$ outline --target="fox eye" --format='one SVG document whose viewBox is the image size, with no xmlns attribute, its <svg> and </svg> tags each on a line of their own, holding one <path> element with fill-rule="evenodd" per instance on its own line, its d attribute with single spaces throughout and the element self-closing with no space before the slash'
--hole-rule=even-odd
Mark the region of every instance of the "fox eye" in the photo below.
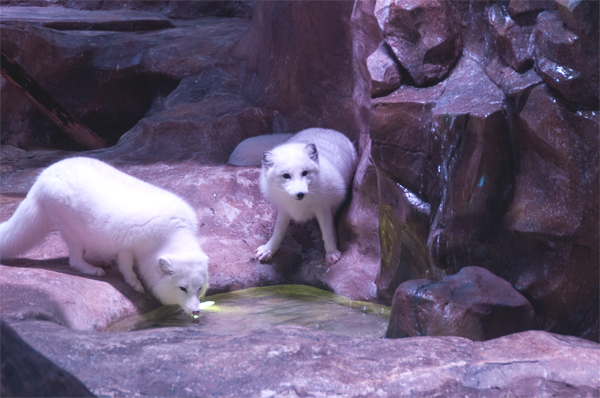
<svg viewBox="0 0 600 398">
<path fill-rule="evenodd" d="M 284 175 L 283 173 L 283 178 L 285 179 L 289 179 L 291 178 L 290 174 L 286 173 Z"/>
<path fill-rule="evenodd" d="M 183 292 L 187 293 L 187 289 L 184 287 L 180 287 L 180 288 Z"/>
<path fill-rule="evenodd" d="M 303 171 L 302 174 L 302 176 L 306 176 L 308 173 L 308 171 Z"/>
</svg>

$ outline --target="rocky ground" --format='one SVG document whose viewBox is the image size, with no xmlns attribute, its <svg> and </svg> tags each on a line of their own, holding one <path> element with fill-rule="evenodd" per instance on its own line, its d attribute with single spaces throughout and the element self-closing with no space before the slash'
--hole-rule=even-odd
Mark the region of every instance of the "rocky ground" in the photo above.
<svg viewBox="0 0 600 398">
<path fill-rule="evenodd" d="M 598 74 L 597 3 L 552 1 L 506 3 L 417 1 L 411 6 L 397 1 L 334 2 L 139 2 L 41 1 L 36 3 L 2 0 L 2 49 L 68 110 L 112 147 L 84 153 L 39 111 L 23 93 L 2 77 L 0 222 L 10 217 L 42 169 L 65 157 L 83 155 L 101 159 L 130 174 L 183 196 L 196 210 L 201 223 L 202 246 L 210 258 L 210 294 L 257 286 L 300 282 L 355 299 L 395 305 L 388 337 L 421 336 L 379 340 L 346 338 L 297 327 L 282 326 L 236 336 L 223 337 L 191 329 L 168 328 L 127 333 L 106 333 L 107 325 L 123 317 L 152 310 L 159 305 L 151 296 L 136 294 L 113 268 L 105 278 L 86 277 L 67 267 L 67 247 L 56 234 L 18 260 L 2 261 L 0 300 L 3 345 L 12 338 L 22 356 L 2 356 L 2 396 L 34 380 L 29 396 L 56 382 L 81 394 L 81 386 L 59 370 L 47 379 L 8 371 L 35 359 L 18 337 L 76 378 L 94 394 L 104 396 L 499 396 L 598 396 L 600 389 L 598 334 Z M 252 251 L 269 238 L 275 217 L 274 208 L 261 197 L 257 185 L 258 168 L 226 166 L 228 156 L 241 139 L 261 134 L 296 131 L 315 126 L 339 129 L 355 141 L 361 157 L 349 201 L 338 216 L 342 261 L 326 266 L 317 223 L 291 226 L 278 254 L 268 264 L 255 261 Z M 415 30 L 403 22 L 402 16 L 427 29 Z"/>
</svg>

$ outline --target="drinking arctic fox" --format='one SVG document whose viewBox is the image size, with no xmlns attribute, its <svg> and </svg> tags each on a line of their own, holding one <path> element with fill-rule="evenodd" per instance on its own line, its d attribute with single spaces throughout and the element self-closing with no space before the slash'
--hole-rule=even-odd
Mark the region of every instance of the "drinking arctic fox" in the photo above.
<svg viewBox="0 0 600 398">
<path fill-rule="evenodd" d="M 57 230 L 69 246 L 69 264 L 74 268 L 88 275 L 105 276 L 104 270 L 89 263 L 90 259 L 103 260 L 115 260 L 126 282 L 142 294 L 144 289 L 133 268 L 135 262 L 140 277 L 155 296 L 164 304 L 178 304 L 189 314 L 197 313 L 200 309 L 199 298 L 208 287 L 208 258 L 198 243 L 198 221 L 194 210 L 183 200 L 174 194 L 128 175 L 98 160 L 80 157 L 67 159 L 52 165 L 42 172 L 11 218 L 0 225 L 0 257 L 6 259 L 18 256 L 39 243 L 53 230 Z"/>
<path fill-rule="evenodd" d="M 266 244 L 257 248 L 255 252 L 258 259 L 262 261 L 268 261 L 278 249 L 290 221 L 304 222 L 316 217 L 320 227 L 325 248 L 327 262 L 334 263 L 342 257 L 337 247 L 334 223 L 334 215 L 344 200 L 356 167 L 357 159 L 356 149 L 349 139 L 338 131 L 319 128 L 310 128 L 293 135 L 287 134 L 266 135 L 248 138 L 239 144 L 230 157 L 229 163 L 236 165 L 262 165 L 259 181 L 260 188 L 263 195 L 276 205 L 278 211 L 273 235 Z"/>
</svg>

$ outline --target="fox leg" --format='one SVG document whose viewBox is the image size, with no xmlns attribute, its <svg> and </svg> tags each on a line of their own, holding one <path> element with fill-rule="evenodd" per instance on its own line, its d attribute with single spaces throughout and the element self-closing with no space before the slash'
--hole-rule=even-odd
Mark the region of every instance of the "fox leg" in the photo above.
<svg viewBox="0 0 600 398">
<path fill-rule="evenodd" d="M 129 251 L 120 251 L 117 256 L 117 263 L 118 267 L 124 278 L 125 282 L 129 284 L 133 289 L 140 293 L 144 293 L 144 289 L 140 281 L 135 273 L 133 269 L 134 259 L 133 253 Z"/>
<path fill-rule="evenodd" d="M 255 252 L 257 258 L 261 261 L 267 261 L 271 259 L 273 255 L 278 249 L 280 244 L 289 225 L 290 220 L 290 216 L 285 211 L 279 210 L 276 219 L 274 231 L 272 236 L 266 244 L 258 247 Z"/>
<path fill-rule="evenodd" d="M 74 268 L 85 274 L 96 276 L 106 276 L 105 272 L 102 268 L 96 267 L 88 263 L 84 258 L 84 249 L 80 245 L 69 242 L 69 265 Z"/>
<path fill-rule="evenodd" d="M 341 257 L 341 252 L 337 249 L 336 240 L 336 233 L 334 228 L 333 213 L 330 209 L 324 209 L 316 212 L 316 217 L 320 227 L 325 248 L 326 256 L 326 261 L 329 263 L 336 263 Z"/>
</svg>

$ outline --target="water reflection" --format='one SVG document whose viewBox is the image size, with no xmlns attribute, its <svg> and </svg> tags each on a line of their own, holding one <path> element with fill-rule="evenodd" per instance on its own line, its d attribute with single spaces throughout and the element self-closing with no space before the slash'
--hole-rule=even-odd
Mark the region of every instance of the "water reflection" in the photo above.
<svg viewBox="0 0 600 398">
<path fill-rule="evenodd" d="M 212 334 L 233 335 L 253 330 L 263 329 L 273 325 L 294 325 L 321 330 L 340 335 L 357 337 L 378 338 L 384 335 L 390 316 L 390 308 L 382 305 L 356 301 L 311 287 L 298 285 L 282 285 L 249 289 L 206 297 L 204 301 L 214 301 L 214 304 L 204 309 L 198 318 L 194 319 L 175 306 L 163 307 L 150 313 L 125 319 L 112 325 L 108 331 L 128 331 L 164 327 L 189 327 L 200 328 Z"/>
</svg>

